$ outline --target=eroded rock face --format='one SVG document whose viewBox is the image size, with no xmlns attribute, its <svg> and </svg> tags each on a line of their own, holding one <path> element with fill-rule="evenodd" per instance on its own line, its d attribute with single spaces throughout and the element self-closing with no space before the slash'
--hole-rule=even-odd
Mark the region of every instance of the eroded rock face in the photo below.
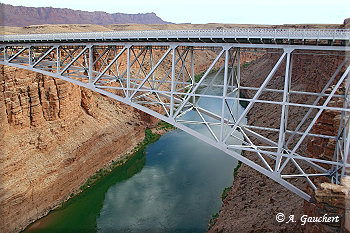
<svg viewBox="0 0 350 233">
<path fill-rule="evenodd" d="M 143 139 L 145 127 L 158 121 L 126 105 L 67 82 L 31 72 L 11 67 L 0 66 L 0 189 L 0 230 L 6 232 L 17 232 L 58 205 L 84 183 L 86 179 L 110 161 L 119 158 L 134 147 Z"/>
<path fill-rule="evenodd" d="M 316 233 L 317 232 L 350 232 L 350 192 L 349 177 L 345 177 L 342 181 L 340 185 L 333 184 L 329 183 L 322 183 L 319 188 L 315 191 L 314 196 L 314 204 L 307 203 L 305 206 L 305 213 L 309 216 L 314 216 L 324 220 L 323 222 L 311 224 L 306 224 L 304 228 L 303 227 L 304 232 Z M 330 217 L 333 219 L 325 219 Z"/>
</svg>

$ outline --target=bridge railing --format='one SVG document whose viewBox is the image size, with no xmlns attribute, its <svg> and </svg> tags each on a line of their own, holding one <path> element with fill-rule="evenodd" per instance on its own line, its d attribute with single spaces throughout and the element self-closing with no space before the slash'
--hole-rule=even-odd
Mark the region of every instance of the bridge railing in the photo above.
<svg viewBox="0 0 350 233">
<path fill-rule="evenodd" d="M 350 29 L 281 29 L 259 28 L 239 28 L 235 29 L 203 29 L 181 30 L 159 30 L 137 31 L 118 31 L 96 32 L 61 33 L 43 34 L 8 35 L 0 35 L 0 42 L 32 41 L 48 41 L 71 40 L 95 40 L 118 39 L 142 39 L 173 38 L 243 38 L 274 39 L 312 39 L 317 40 L 322 39 L 331 40 L 350 40 Z"/>
</svg>

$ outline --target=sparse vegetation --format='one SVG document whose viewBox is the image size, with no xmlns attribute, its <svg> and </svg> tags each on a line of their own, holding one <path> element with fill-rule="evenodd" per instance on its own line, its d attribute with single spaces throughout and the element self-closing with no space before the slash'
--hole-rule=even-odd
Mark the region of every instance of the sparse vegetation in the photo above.
<svg viewBox="0 0 350 233">
<path fill-rule="evenodd" d="M 195 82 L 198 83 L 202 77 L 203 77 L 206 72 L 207 71 L 203 71 L 203 72 L 196 74 L 195 75 Z M 218 68 L 214 68 L 210 70 L 208 75 L 216 73 L 219 69 Z M 188 80 L 189 82 L 191 81 L 189 80 Z"/>
<path fill-rule="evenodd" d="M 244 68 L 248 67 L 251 63 L 249 62 L 244 62 L 246 63 L 242 64 L 243 69 Z"/>
<path fill-rule="evenodd" d="M 160 121 L 157 125 L 157 129 L 162 130 L 170 130 L 175 129 L 175 127 L 169 123 L 168 123 L 164 121 Z"/>
<path fill-rule="evenodd" d="M 226 187 L 223 191 L 221 197 L 221 198 L 223 202 L 226 197 L 227 197 L 228 193 L 232 188 L 232 186 L 228 186 L 230 187 Z"/>
<path fill-rule="evenodd" d="M 234 173 L 233 174 L 234 178 L 236 178 L 238 171 L 239 168 L 241 167 L 242 163 L 243 162 L 239 161 L 238 164 L 234 169 Z"/>
<path fill-rule="evenodd" d="M 214 213 L 208 223 L 208 231 L 214 226 L 220 214 L 216 213 L 215 214 Z M 229 191 L 232 189 L 232 186 L 231 186 L 224 188 L 224 189 L 221 195 L 222 202 L 223 200 L 224 202 L 224 198 L 225 200 L 227 196 Z M 233 174 L 234 178 L 237 176 L 238 170 L 241 167 L 242 163 L 241 161 L 238 161 L 238 163 L 234 170 Z"/>
<path fill-rule="evenodd" d="M 123 159 L 116 161 L 112 161 L 112 163 L 106 168 L 98 170 L 94 175 L 90 176 L 86 182 L 81 186 L 80 187 L 80 192 L 84 191 L 85 190 L 93 185 L 103 177 L 107 175 L 112 172 L 115 168 L 125 163 L 136 153 L 142 150 L 144 150 L 147 145 L 152 143 L 156 141 L 160 138 L 160 135 L 153 133 L 151 129 L 146 129 L 145 132 L 145 136 L 144 140 L 135 147 L 130 154 L 127 154 Z M 79 193 L 79 192 L 75 193 L 72 193 L 70 196 L 71 198 Z"/>
<path fill-rule="evenodd" d="M 160 138 L 160 135 L 159 135 L 155 133 L 153 133 L 151 129 L 146 129 L 145 132 L 145 137 L 143 141 L 140 146 L 140 149 L 145 147 L 147 145 L 156 141 Z"/>
<path fill-rule="evenodd" d="M 212 215 L 210 221 L 209 219 L 208 227 L 208 231 L 214 226 L 219 216 L 219 213 L 216 213 Z"/>
</svg>

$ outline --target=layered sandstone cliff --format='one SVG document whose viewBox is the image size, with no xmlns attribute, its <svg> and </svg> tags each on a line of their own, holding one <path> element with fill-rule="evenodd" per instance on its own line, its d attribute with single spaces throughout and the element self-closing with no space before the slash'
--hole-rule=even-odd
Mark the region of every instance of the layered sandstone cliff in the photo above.
<svg viewBox="0 0 350 233">
<path fill-rule="evenodd" d="M 44 215 L 63 201 L 91 175 L 110 161 L 118 159 L 144 138 L 144 130 L 147 125 L 154 123 L 154 119 L 145 114 L 123 104 L 103 96 L 95 94 L 88 90 L 61 80 L 14 68 L 1 66 L 0 84 L 0 167 L 0 229 L 4 232 L 13 232 L 18 231 L 34 220 Z"/>
</svg>

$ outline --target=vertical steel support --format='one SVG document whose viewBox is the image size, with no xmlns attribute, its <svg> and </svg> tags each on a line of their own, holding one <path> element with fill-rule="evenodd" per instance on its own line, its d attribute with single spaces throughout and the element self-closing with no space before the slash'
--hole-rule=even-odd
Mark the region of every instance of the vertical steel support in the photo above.
<svg viewBox="0 0 350 233">
<path fill-rule="evenodd" d="M 93 67 L 94 59 L 93 55 L 94 57 L 93 52 L 93 45 L 90 45 L 89 48 L 89 54 L 88 67 L 88 71 L 89 83 L 90 85 L 93 81 Z"/>
<path fill-rule="evenodd" d="M 60 46 L 57 46 L 56 49 L 56 61 L 57 69 L 57 73 L 60 73 L 61 65 L 61 59 L 60 50 Z"/>
<path fill-rule="evenodd" d="M 32 46 L 28 46 L 28 63 L 30 67 L 32 64 Z"/>
<path fill-rule="evenodd" d="M 343 165 L 341 173 L 341 178 L 342 178 L 347 175 L 350 175 L 349 172 L 348 174 L 350 168 L 347 168 L 346 165 L 349 164 L 350 164 L 350 144 L 350 122 L 348 121 L 347 120 L 344 130 L 344 155 L 343 162 L 342 160 Z M 348 119 L 349 121 L 349 118 Z"/>
<path fill-rule="evenodd" d="M 130 47 L 132 47 L 128 45 L 127 47 L 126 45 L 127 49 L 127 89 L 126 94 L 127 94 L 126 98 L 129 98 L 130 96 L 130 72 L 131 68 L 130 61 L 131 57 L 130 56 Z"/>
<path fill-rule="evenodd" d="M 237 83 L 237 87 L 239 91 L 240 85 L 240 78 L 241 74 L 240 76 L 241 71 L 240 64 L 240 48 L 237 48 L 236 52 L 237 56 L 237 79 L 236 77 Z"/>
<path fill-rule="evenodd" d="M 344 131 L 343 135 L 344 147 L 344 153 L 343 162 L 342 160 L 343 167 L 341 173 L 341 178 L 342 178 L 346 175 L 350 175 L 349 170 L 350 168 L 345 167 L 347 166 L 345 165 L 350 164 L 350 114 L 345 112 L 345 117 L 343 118 L 344 124 Z M 350 104 L 348 101 L 350 100 L 349 92 L 350 90 L 350 74 L 349 74 L 346 81 L 346 86 L 344 96 L 344 103 L 343 108 L 348 108 Z"/>
<path fill-rule="evenodd" d="M 224 48 L 225 52 L 224 77 L 223 93 L 222 98 L 222 103 L 221 116 L 220 133 L 219 141 L 222 142 L 223 140 L 224 123 L 225 115 L 226 100 L 227 90 L 228 69 L 229 51 L 229 49 L 231 48 Z"/>
<path fill-rule="evenodd" d="M 152 70 L 154 66 L 153 54 L 153 50 L 151 45 L 149 49 L 150 53 L 150 65 L 151 65 L 150 69 Z M 154 87 L 155 84 L 155 77 L 153 72 L 152 74 L 152 81 Z M 146 55 L 147 53 L 147 48 L 146 50 Z"/>
<path fill-rule="evenodd" d="M 194 87 L 195 79 L 194 61 L 194 49 L 195 48 L 191 47 L 191 55 L 190 53 L 191 59 L 191 86 Z M 196 103 L 195 102 L 195 96 L 193 96 L 192 100 L 192 104 Z"/>
<path fill-rule="evenodd" d="M 175 80 L 175 65 L 176 51 L 176 47 L 175 45 L 172 49 L 172 60 L 171 83 L 171 92 L 170 109 L 170 117 L 172 118 L 174 114 L 174 98 Z"/>
<path fill-rule="evenodd" d="M 82 63 L 84 64 L 82 64 L 84 68 L 84 74 L 87 73 L 87 78 L 88 76 L 89 68 L 88 70 L 89 64 L 88 57 L 87 53 L 84 53 L 83 61 Z M 88 44 L 87 48 L 88 46 L 88 51 L 90 51 L 90 47 Z"/>
<path fill-rule="evenodd" d="M 240 80 L 241 74 L 240 76 L 241 71 L 240 58 L 240 48 L 237 48 L 236 53 L 237 55 L 236 60 L 237 58 L 237 63 L 236 82 L 237 88 L 236 97 L 239 98 L 240 96 Z M 236 119 L 238 119 L 239 115 L 239 108 L 240 102 L 239 104 L 239 99 L 237 99 L 236 106 Z"/>
<path fill-rule="evenodd" d="M 182 62 L 183 62 L 182 66 L 183 65 L 181 69 L 182 69 L 182 88 L 186 87 L 185 86 L 185 71 L 188 73 L 187 69 L 185 63 L 186 65 L 186 60 L 188 53 L 188 48 L 186 48 L 187 51 L 185 57 Z"/>
<path fill-rule="evenodd" d="M 120 71 L 119 67 L 119 63 L 117 60 L 116 64 L 116 68 L 117 78 L 120 78 Z M 115 52 L 115 57 L 116 55 L 116 50 Z"/>
<path fill-rule="evenodd" d="M 290 85 L 291 77 L 290 72 L 291 68 L 290 63 L 291 65 L 291 54 L 292 50 L 288 50 L 290 51 L 286 51 L 287 55 L 286 62 L 285 76 L 284 85 L 283 96 L 282 105 L 282 109 L 280 123 L 279 135 L 278 144 L 277 154 L 275 168 L 275 172 L 279 171 L 281 160 L 282 155 L 283 153 L 285 141 L 285 135 L 287 128 L 288 108 L 287 103 L 289 98 Z"/>
</svg>

